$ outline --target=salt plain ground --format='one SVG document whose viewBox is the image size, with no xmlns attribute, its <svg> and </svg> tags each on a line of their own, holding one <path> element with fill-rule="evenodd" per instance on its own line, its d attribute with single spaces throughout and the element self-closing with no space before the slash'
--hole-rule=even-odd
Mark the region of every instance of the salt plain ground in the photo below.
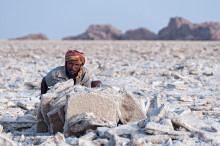
<svg viewBox="0 0 220 146">
<path fill-rule="evenodd" d="M 165 104 L 174 111 L 179 111 L 189 109 L 193 112 L 195 116 L 186 115 L 186 119 L 207 131 L 220 133 L 219 129 L 213 130 L 212 124 L 220 124 L 220 41 L 57 41 L 53 40 L 47 41 L 11 41 L 1 40 L 0 46 L 0 119 L 4 129 L 3 131 L 7 136 L 15 141 L 19 144 L 29 145 L 38 135 L 33 132 L 33 128 L 24 120 L 36 121 L 36 110 L 40 101 L 40 83 L 42 78 L 52 69 L 58 66 L 64 65 L 64 58 L 65 52 L 69 49 L 75 49 L 84 52 L 86 57 L 86 61 L 85 65 L 89 70 L 93 80 L 99 80 L 108 85 L 115 86 L 123 90 L 127 90 L 150 99 L 156 96 L 160 98 L 160 103 Z M 211 144 L 201 138 L 197 141 Z M 21 123 L 16 125 L 16 121 Z M 24 126 L 18 127 L 23 124 Z"/>
</svg>

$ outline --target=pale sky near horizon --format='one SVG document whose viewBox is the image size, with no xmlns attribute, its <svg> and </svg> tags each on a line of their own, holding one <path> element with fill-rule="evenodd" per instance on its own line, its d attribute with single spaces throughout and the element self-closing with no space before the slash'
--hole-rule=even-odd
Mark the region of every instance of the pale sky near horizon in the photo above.
<svg viewBox="0 0 220 146">
<path fill-rule="evenodd" d="M 35 1 L 27 0 L 19 0 L 15 1 L 9 0 L 0 0 L 0 39 L 5 39 L 14 38 L 27 35 L 31 33 L 43 33 L 48 36 L 49 39 L 61 39 L 65 37 L 78 35 L 86 31 L 90 24 L 110 24 L 124 33 L 128 30 L 143 27 L 147 28 L 151 31 L 157 33 L 161 29 L 167 26 L 170 18 L 172 17 L 181 16 L 193 23 L 212 22 L 220 22 L 220 0 L 167 0 L 136 0 L 138 1 L 130 0 L 111 0 L 107 1 L 103 0 L 77 0 L 79 1 L 71 0 L 39 0 Z"/>
</svg>

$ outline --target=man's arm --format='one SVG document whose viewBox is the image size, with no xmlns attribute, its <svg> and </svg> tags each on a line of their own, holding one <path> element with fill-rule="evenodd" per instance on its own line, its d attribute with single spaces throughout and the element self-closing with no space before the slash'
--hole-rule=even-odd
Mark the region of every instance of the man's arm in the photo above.
<svg viewBox="0 0 220 146">
<path fill-rule="evenodd" d="M 41 95 L 46 93 L 48 89 L 48 87 L 46 83 L 45 77 L 43 77 L 41 84 Z"/>
<path fill-rule="evenodd" d="M 82 85 L 83 86 L 87 86 L 85 87 L 91 88 L 91 83 L 90 78 L 86 80 Z"/>
</svg>

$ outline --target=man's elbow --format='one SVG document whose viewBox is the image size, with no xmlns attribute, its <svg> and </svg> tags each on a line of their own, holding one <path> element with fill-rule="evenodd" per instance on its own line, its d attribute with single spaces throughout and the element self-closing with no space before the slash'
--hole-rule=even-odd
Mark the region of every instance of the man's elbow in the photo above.
<svg viewBox="0 0 220 146">
<path fill-rule="evenodd" d="M 41 82 L 41 95 L 46 93 L 48 89 L 48 87 L 46 83 L 45 77 L 44 76 Z"/>
</svg>

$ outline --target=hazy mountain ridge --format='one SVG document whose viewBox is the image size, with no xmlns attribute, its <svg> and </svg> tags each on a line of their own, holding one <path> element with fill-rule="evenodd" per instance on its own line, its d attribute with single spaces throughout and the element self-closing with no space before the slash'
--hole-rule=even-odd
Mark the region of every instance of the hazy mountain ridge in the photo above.
<svg viewBox="0 0 220 146">
<path fill-rule="evenodd" d="M 153 32 L 147 28 L 140 28 L 129 30 L 128 30 L 124 33 L 120 30 L 116 28 L 109 24 L 104 24 L 90 25 L 87 30 L 83 33 L 78 35 L 64 37 L 62 40 L 220 40 L 220 23 L 216 22 L 206 22 L 198 24 L 193 23 L 189 21 L 182 17 L 173 17 L 175 18 L 170 18 L 170 20 L 167 26 L 161 29 L 157 34 Z M 18 40 L 47 40 L 48 38 L 46 35 L 41 33 L 42 34 L 32 34 L 22 37 L 15 38 Z"/>
</svg>

